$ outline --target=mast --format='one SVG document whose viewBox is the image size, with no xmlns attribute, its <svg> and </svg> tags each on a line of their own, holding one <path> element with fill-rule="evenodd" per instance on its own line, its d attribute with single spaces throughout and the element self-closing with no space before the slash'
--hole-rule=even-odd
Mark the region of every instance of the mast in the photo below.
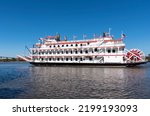
<svg viewBox="0 0 150 116">
<path fill-rule="evenodd" d="M 111 28 L 109 28 L 109 35 L 110 37 L 111 29 Z"/>
</svg>

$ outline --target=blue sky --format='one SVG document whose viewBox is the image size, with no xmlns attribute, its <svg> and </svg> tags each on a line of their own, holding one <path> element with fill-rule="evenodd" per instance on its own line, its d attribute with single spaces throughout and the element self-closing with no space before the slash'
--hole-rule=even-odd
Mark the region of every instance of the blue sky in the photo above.
<svg viewBox="0 0 150 116">
<path fill-rule="evenodd" d="M 34 43 L 38 42 L 38 38 L 47 36 L 48 35 L 55 35 L 56 33 L 60 33 L 62 37 L 67 36 L 71 39 L 73 35 L 76 35 L 78 39 L 82 38 L 83 34 L 86 34 L 88 38 L 91 38 L 95 32 L 98 36 L 103 32 L 108 30 L 110 28 L 112 29 L 111 33 L 115 38 L 119 38 L 122 31 L 127 35 L 127 38 L 124 40 L 126 44 L 126 48 L 130 49 L 133 48 L 138 48 L 145 52 L 145 54 L 150 54 L 150 6 L 150 0 L 0 0 L 0 56 L 10 56 L 14 57 L 18 54 L 22 54 L 26 53 L 25 46 L 31 47 Z"/>
</svg>

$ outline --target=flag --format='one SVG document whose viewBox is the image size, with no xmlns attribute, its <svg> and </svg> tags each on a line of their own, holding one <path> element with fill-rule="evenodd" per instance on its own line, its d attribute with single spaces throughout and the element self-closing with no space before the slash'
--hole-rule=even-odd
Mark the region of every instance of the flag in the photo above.
<svg viewBox="0 0 150 116">
<path fill-rule="evenodd" d="M 43 38 L 39 38 L 39 40 L 43 41 Z"/>
<path fill-rule="evenodd" d="M 126 35 L 125 34 L 121 34 L 121 38 L 117 39 L 121 41 L 125 38 L 126 38 Z"/>
<path fill-rule="evenodd" d="M 50 39 L 54 39 L 56 37 L 54 36 L 48 36 L 45 38 Z"/>
<path fill-rule="evenodd" d="M 98 38 L 97 37 L 96 33 L 93 34 L 94 38 Z"/>
<path fill-rule="evenodd" d="M 83 34 L 83 39 L 86 39 L 87 37 L 87 35 L 85 34 Z"/>
<path fill-rule="evenodd" d="M 121 36 L 122 39 L 126 38 L 126 36 L 127 35 L 123 34 Z"/>
<path fill-rule="evenodd" d="M 67 36 L 64 36 L 64 41 L 67 41 Z"/>
<path fill-rule="evenodd" d="M 77 36 L 76 37 L 74 34 L 73 39 L 76 40 Z"/>
</svg>

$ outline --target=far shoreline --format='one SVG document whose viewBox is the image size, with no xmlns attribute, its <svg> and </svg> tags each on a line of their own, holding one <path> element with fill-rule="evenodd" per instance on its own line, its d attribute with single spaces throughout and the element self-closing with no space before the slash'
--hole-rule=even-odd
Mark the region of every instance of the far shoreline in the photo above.
<svg viewBox="0 0 150 116">
<path fill-rule="evenodd" d="M 17 58 L 2 58 L 1 57 L 0 62 L 27 62 L 22 60 L 21 60 Z"/>
</svg>

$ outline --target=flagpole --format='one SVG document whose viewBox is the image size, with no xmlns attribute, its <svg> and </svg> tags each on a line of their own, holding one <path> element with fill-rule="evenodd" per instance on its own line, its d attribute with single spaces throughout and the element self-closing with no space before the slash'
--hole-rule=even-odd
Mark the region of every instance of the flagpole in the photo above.
<svg viewBox="0 0 150 116">
<path fill-rule="evenodd" d="M 111 32 L 111 28 L 109 28 L 109 36 Z"/>
</svg>

